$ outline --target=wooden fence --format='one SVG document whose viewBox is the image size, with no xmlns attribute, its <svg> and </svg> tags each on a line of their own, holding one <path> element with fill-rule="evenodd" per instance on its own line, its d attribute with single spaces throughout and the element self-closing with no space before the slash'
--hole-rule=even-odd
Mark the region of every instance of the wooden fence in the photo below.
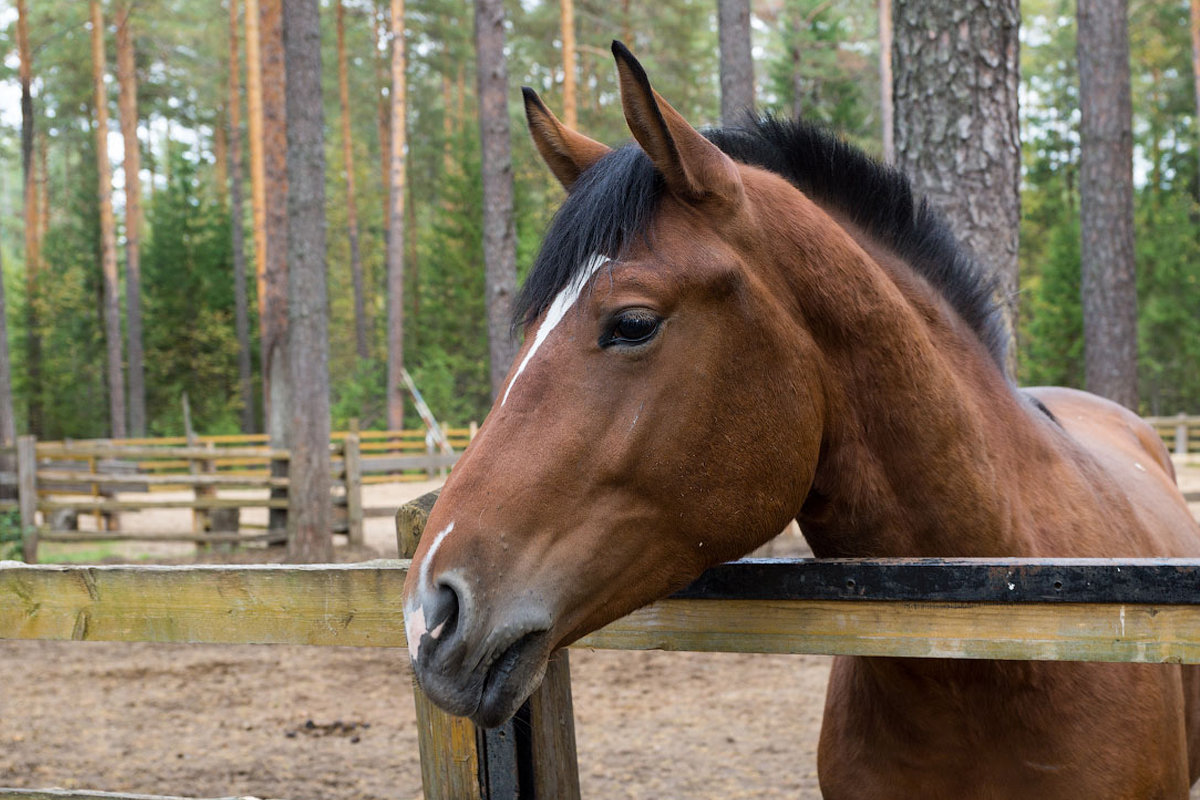
<svg viewBox="0 0 1200 800">
<path fill-rule="evenodd" d="M 680 594 L 648 606 L 582 639 L 577 646 L 592 648 L 836 654 L 880 656 L 1200 663 L 1200 561 L 1168 560 L 897 560 L 739 562 L 714 568 Z M 0 564 L 0 638 L 217 643 L 274 643 L 405 648 L 401 593 L 408 560 L 309 566 L 88 567 Z M 416 691 L 423 784 L 427 800 L 573 799 L 579 797 L 568 662 L 565 652 L 552 661 L 546 680 L 509 726 L 487 732 L 437 709 Z M 396 527 L 402 553 L 412 553 L 434 499 L 428 495 L 400 509 Z M 53 794 L 10 789 L 0 797 L 84 799 L 98 795 L 76 792 Z"/>
<path fill-rule="evenodd" d="M 15 500 L 0 500 L 0 511 L 19 511 L 24 560 L 35 563 L 42 542 L 91 542 L 132 540 L 158 542 L 231 543 L 279 543 L 286 540 L 286 514 L 288 503 L 287 450 L 268 448 L 264 435 L 203 437 L 167 439 L 104 440 L 38 442 L 32 437 L 21 437 L 15 449 L 0 450 L 0 456 L 15 462 L 15 469 L 0 474 L 0 486 L 7 485 Z M 361 490 L 367 484 L 432 476 L 451 467 L 458 455 L 435 452 L 423 431 L 336 432 L 331 443 L 333 474 L 334 533 L 345 534 L 350 544 L 362 544 L 364 517 L 393 514 L 395 509 L 365 509 Z M 192 512 L 191 529 L 121 531 L 120 516 L 123 512 L 163 510 L 184 508 Z M 242 510 L 264 508 L 270 513 L 266 524 L 251 524 L 243 518 Z M 475 428 L 451 430 L 451 443 L 464 447 Z M 162 499 L 160 492 L 192 493 L 190 497 Z M 79 527 L 80 516 L 94 519 L 91 528 Z"/>
<path fill-rule="evenodd" d="M 1147 417 L 1147 421 L 1152 425 L 1174 455 L 1185 456 L 1194 453 L 1200 453 L 1200 416 L 1189 416 L 1182 412 L 1175 416 L 1157 417 Z"/>
</svg>

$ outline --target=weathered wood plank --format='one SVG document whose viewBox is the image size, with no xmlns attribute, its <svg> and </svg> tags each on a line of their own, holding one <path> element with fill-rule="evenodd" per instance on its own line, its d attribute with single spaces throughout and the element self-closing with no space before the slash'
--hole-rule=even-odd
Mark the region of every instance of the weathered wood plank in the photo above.
<svg viewBox="0 0 1200 800">
<path fill-rule="evenodd" d="M 219 486 L 229 488 L 265 488 L 277 486 L 287 487 L 287 478 L 271 478 L 264 473 L 260 476 L 209 474 L 181 474 L 173 475 L 151 474 L 131 474 L 91 473 L 66 470 L 39 469 L 37 473 L 39 482 L 81 484 L 85 482 L 116 486 Z"/>
<path fill-rule="evenodd" d="M 746 559 L 714 567 L 685 589 L 676 594 L 675 598 L 763 600 L 861 600 L 973 602 L 999 603 L 1067 600 L 1074 602 L 1200 604 L 1200 561 L 1163 558 L 1122 559 L 1119 564 L 1103 559 L 912 559 Z"/>
<path fill-rule="evenodd" d="M 171 796 L 117 793 L 92 791 L 49 789 L 41 790 L 17 789 L 0 789 L 0 800 L 197 800 L 193 798 L 184 798 Z M 220 798 L 216 800 L 254 800 L 248 796 Z"/>
<path fill-rule="evenodd" d="M 138 566 L 72 567 L 11 565 L 0 568 L 0 638 L 213 643 L 271 643 L 405 647 L 400 597 L 407 565 L 392 560 L 385 569 L 378 561 L 352 565 L 290 566 L 277 565 L 177 567 Z"/>
<path fill-rule="evenodd" d="M 165 447 L 137 446 L 130 447 L 100 443 L 76 442 L 68 445 L 40 443 L 36 446 L 39 458 L 81 458 L 158 459 L 203 460 L 212 457 L 211 451 L 202 446 Z M 216 451 L 219 458 L 246 458 L 284 460 L 290 459 L 290 451 L 283 449 L 272 449 L 265 447 L 223 447 Z"/>
<path fill-rule="evenodd" d="M 29 563 L 35 563 L 37 559 L 38 541 L 38 529 L 36 517 L 38 500 L 37 492 L 36 459 L 35 451 L 36 441 L 33 436 L 26 435 L 18 437 L 16 449 L 18 472 L 18 498 L 20 523 L 23 535 L 22 546 L 24 560 Z"/>
<path fill-rule="evenodd" d="M 419 687 L 414 684 L 413 691 L 415 705 L 423 791 L 425 800 L 481 800 L 477 741 L 478 729 L 469 719 L 450 715 L 434 705 Z"/>
<path fill-rule="evenodd" d="M 241 533 L 234 531 L 191 533 L 175 531 L 117 531 L 40 529 L 38 538 L 43 542 L 98 542 L 121 541 L 218 543 L 254 543 L 258 542 L 277 543 L 286 541 L 286 531 L 278 531 L 271 533 L 256 532 Z"/>
<path fill-rule="evenodd" d="M 913 602 L 872 600 L 703 600 L 669 599 L 644 608 L 579 641 L 579 646 L 615 649 L 647 649 L 900 656 L 1200 663 L 1200 606 L 1045 601 L 1012 603 Z M 16 638 L 225 643 L 277 643 L 405 647 L 401 617 L 402 589 L 407 561 L 339 566 L 64 567 L 5 564 L 0 570 L 0 638 Z"/>
<path fill-rule="evenodd" d="M 439 469 L 453 466 L 462 454 L 434 454 L 408 456 L 374 457 L 362 457 L 361 462 L 362 473 L 392 472 L 413 469 Z"/>
<path fill-rule="evenodd" d="M 347 530 L 348 540 L 351 545 L 361 545 L 364 539 L 361 458 L 359 437 L 355 434 L 349 434 L 345 437 L 343 456 L 344 468 L 345 498 L 347 510 Z"/>
<path fill-rule="evenodd" d="M 164 509 L 231 508 L 287 508 L 287 499 L 198 497 L 193 499 L 183 500 L 127 501 L 78 501 L 64 502 L 43 500 L 39 502 L 37 508 L 41 511 L 52 511 L 62 509 L 73 509 L 81 512 L 90 511 L 130 511 Z"/>
</svg>

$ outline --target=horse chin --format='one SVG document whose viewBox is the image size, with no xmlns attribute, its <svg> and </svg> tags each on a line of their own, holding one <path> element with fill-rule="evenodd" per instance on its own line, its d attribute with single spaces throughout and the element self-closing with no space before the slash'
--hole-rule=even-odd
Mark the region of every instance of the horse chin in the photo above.
<svg viewBox="0 0 1200 800">
<path fill-rule="evenodd" d="M 540 684 L 546 672 L 548 660 L 548 632 L 540 632 L 523 636 L 507 649 L 488 670 L 483 685 L 477 710 L 471 717 L 476 724 L 485 728 L 495 728 L 507 722 Z"/>
<path fill-rule="evenodd" d="M 549 631 L 534 631 L 521 636 L 510 644 L 487 665 L 465 676 L 453 676 L 435 669 L 423 669 L 415 662 L 414 667 L 419 684 L 432 701 L 448 713 L 469 718 L 483 728 L 495 728 L 510 719 L 541 682 L 546 670 L 550 648 Z"/>
</svg>

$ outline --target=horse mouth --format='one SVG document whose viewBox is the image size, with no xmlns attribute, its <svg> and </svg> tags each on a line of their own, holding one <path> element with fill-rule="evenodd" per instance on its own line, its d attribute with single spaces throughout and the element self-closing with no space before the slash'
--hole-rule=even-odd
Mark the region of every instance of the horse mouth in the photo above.
<svg viewBox="0 0 1200 800">
<path fill-rule="evenodd" d="M 497 727 L 511 718 L 540 682 L 545 672 L 547 661 L 546 645 L 550 631 L 538 630 L 523 634 L 500 653 L 486 670 L 477 710 L 469 716 L 481 727 L 490 728 Z"/>
</svg>

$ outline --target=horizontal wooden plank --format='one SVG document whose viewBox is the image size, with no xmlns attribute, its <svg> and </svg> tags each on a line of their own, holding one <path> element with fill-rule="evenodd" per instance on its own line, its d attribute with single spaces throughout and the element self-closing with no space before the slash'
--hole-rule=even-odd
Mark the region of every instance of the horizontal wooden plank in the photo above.
<svg viewBox="0 0 1200 800">
<path fill-rule="evenodd" d="M 123 501 L 101 501 L 83 500 L 66 502 L 39 500 L 37 509 L 46 512 L 67 509 L 83 512 L 100 511 L 130 511 L 172 509 L 237 508 L 288 508 L 288 499 L 199 497 L 185 500 Z"/>
<path fill-rule="evenodd" d="M 364 473 L 390 472 L 417 469 L 437 469 L 453 466 L 462 454 L 440 454 L 408 456 L 376 457 L 365 457 L 361 459 L 362 469 Z"/>
<path fill-rule="evenodd" d="M 272 643 L 401 647 L 405 645 L 400 599 L 406 568 L 383 568 L 378 564 L 309 566 L 191 566 L 187 567 L 129 566 L 17 566 L 8 561 L 0 571 L 0 638 L 215 643 Z"/>
<path fill-rule="evenodd" d="M 273 478 L 264 476 L 260 477 L 235 475 L 211 474 L 180 474 L 176 475 L 146 474 L 126 474 L 120 475 L 62 470 L 45 470 L 39 469 L 37 473 L 39 484 L 46 482 L 55 482 L 94 483 L 100 485 L 123 486 L 213 486 L 247 488 L 288 487 L 287 477 Z"/>
<path fill-rule="evenodd" d="M 170 796 L 118 793 L 91 791 L 55 789 L 8 789 L 0 788 L 0 800 L 192 800 L 194 799 Z M 220 798 L 215 800 L 254 800 L 248 796 Z"/>
<path fill-rule="evenodd" d="M 79 442 L 67 446 L 38 443 L 36 451 L 39 458 L 116 458 L 137 460 L 148 459 L 176 459 L 207 460 L 215 457 L 228 458 L 242 457 L 246 458 L 269 457 L 273 460 L 287 460 L 290 456 L 290 451 L 283 449 L 271 449 L 264 447 L 234 448 L 177 447 L 125 446 Z"/>
<path fill-rule="evenodd" d="M 1200 663 L 1200 606 L 1070 602 L 1062 595 L 1051 601 L 1008 603 L 921 602 L 870 600 L 725 600 L 669 599 L 648 606 L 580 640 L 579 646 L 613 649 L 645 649 L 892 656 Z M 298 566 L 91 567 L 29 566 L 7 562 L 0 570 L 0 638 L 19 638 L 221 643 L 271 643 L 402 647 L 401 592 L 408 561 L 346 565 Z"/>
<path fill-rule="evenodd" d="M 158 542 L 238 543 L 286 542 L 287 532 L 282 530 L 267 534 L 261 529 L 245 532 L 232 531 L 226 532 L 192 533 L 176 531 L 109 531 L 87 530 L 57 530 L 39 529 L 39 541 L 72 542 L 131 541 Z"/>
<path fill-rule="evenodd" d="M 1119 566 L 1105 559 L 1040 559 L 748 559 L 714 567 L 675 597 L 680 598 L 760 600 L 865 600 L 1010 603 L 1068 600 L 1083 603 L 1200 604 L 1200 562 L 1187 559 L 1122 559 Z"/>
</svg>

